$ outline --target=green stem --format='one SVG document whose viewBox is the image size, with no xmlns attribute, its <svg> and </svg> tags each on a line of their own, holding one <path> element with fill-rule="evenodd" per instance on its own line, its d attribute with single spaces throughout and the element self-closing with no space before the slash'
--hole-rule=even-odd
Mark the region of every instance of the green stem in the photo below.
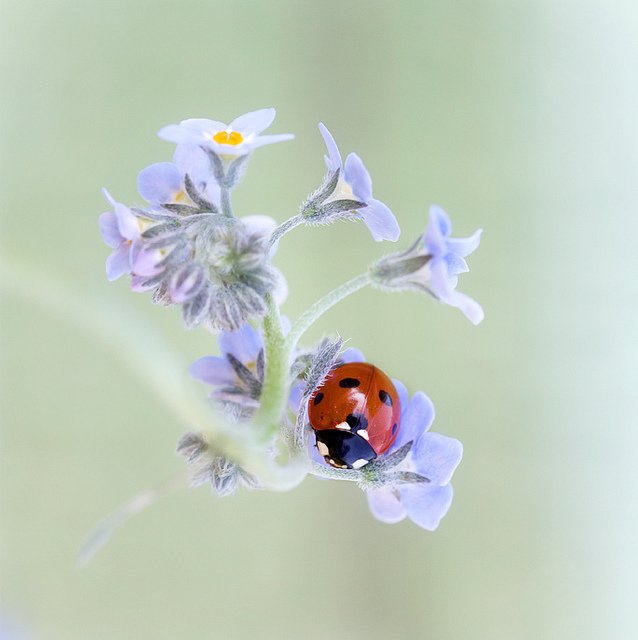
<svg viewBox="0 0 638 640">
<path fill-rule="evenodd" d="M 304 223 L 304 217 L 300 214 L 292 217 L 274 229 L 271 235 L 270 241 L 270 245 L 273 246 L 284 235 L 296 227 Z"/>
<path fill-rule="evenodd" d="M 281 419 L 286 406 L 289 384 L 290 350 L 284 337 L 281 325 L 281 319 L 278 307 L 270 295 L 267 299 L 268 310 L 263 322 L 265 358 L 265 369 L 260 406 L 252 420 L 262 429 L 264 440 L 268 439 L 278 431 L 281 425 Z"/>
<path fill-rule="evenodd" d="M 221 205 L 222 213 L 228 217 L 234 217 L 234 214 L 232 206 L 230 188 L 222 186 L 221 189 Z"/>
<path fill-rule="evenodd" d="M 327 311 L 340 301 L 371 283 L 369 274 L 366 272 L 343 284 L 336 288 L 319 300 L 303 313 L 293 325 L 286 341 L 288 346 L 289 352 L 293 351 L 302 335 Z"/>
</svg>

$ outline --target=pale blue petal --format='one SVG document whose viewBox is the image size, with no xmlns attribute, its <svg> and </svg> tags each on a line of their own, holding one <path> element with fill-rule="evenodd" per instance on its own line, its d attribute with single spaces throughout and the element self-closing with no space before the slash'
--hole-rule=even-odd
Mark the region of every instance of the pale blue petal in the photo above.
<svg viewBox="0 0 638 640">
<path fill-rule="evenodd" d="M 463 446 L 460 441 L 434 432 L 426 432 L 417 439 L 412 449 L 412 459 L 417 472 L 429 479 L 432 485 L 444 485 L 449 483 L 454 472 L 463 457 Z"/>
<path fill-rule="evenodd" d="M 402 413 L 402 417 L 398 436 L 392 448 L 397 449 L 410 441 L 414 442 L 425 432 L 429 429 L 434 420 L 435 414 L 434 405 L 428 396 L 424 393 L 419 391 L 413 395 L 412 399 L 407 404 Z"/>
<path fill-rule="evenodd" d="M 344 169 L 344 177 L 346 182 L 351 186 L 355 198 L 360 201 L 365 202 L 372 198 L 372 183 L 370 175 L 360 157 L 355 153 L 350 153 L 346 158 Z"/>
<path fill-rule="evenodd" d="M 283 141 L 291 140 L 295 138 L 294 134 L 275 134 L 271 135 L 259 136 L 249 144 L 252 148 L 256 148 L 267 145 Z"/>
<path fill-rule="evenodd" d="M 210 161 L 205 151 L 199 146 L 191 144 L 179 144 L 176 148 L 173 157 L 173 162 L 179 171 L 181 179 L 187 173 L 195 185 L 201 188 L 202 185 L 213 179 L 210 166 Z"/>
<path fill-rule="evenodd" d="M 465 259 L 453 253 L 449 253 L 443 258 L 447 265 L 448 273 L 451 275 L 459 275 L 457 274 L 468 272 L 469 268 Z"/>
<path fill-rule="evenodd" d="M 148 277 L 160 272 L 156 264 L 161 260 L 162 256 L 158 250 L 150 250 L 145 248 L 140 240 L 132 242 L 130 249 L 130 266 L 133 274 Z"/>
<path fill-rule="evenodd" d="M 289 395 L 288 403 L 291 410 L 296 414 L 299 412 L 304 391 L 305 386 L 302 382 L 297 382 L 292 385 Z"/>
<path fill-rule="evenodd" d="M 246 323 L 240 329 L 229 332 L 222 332 L 218 339 L 220 349 L 223 354 L 231 354 L 245 365 L 256 361 L 260 350 L 263 348 L 263 340 L 260 332 L 253 328 L 250 324 Z"/>
<path fill-rule="evenodd" d="M 440 205 L 432 204 L 429 211 L 431 219 L 435 221 L 442 235 L 446 237 L 450 235 L 452 228 L 449 216 Z"/>
<path fill-rule="evenodd" d="M 433 486 L 426 484 L 411 484 L 400 487 L 401 500 L 411 520 L 424 529 L 431 531 L 435 530 L 449 509 L 453 496 L 452 485 L 438 486 Z"/>
<path fill-rule="evenodd" d="M 403 416 L 408 407 L 409 403 L 409 396 L 408 391 L 405 385 L 398 379 L 392 378 L 392 381 L 399 397 L 401 408 L 401 415 Z"/>
<path fill-rule="evenodd" d="M 374 517 L 384 523 L 393 524 L 400 522 L 406 517 L 407 513 L 396 491 L 388 487 L 383 487 L 378 489 L 370 490 L 366 492 L 369 507 Z"/>
<path fill-rule="evenodd" d="M 318 126 L 325 143 L 328 151 L 328 155 L 325 159 L 327 167 L 331 171 L 336 171 L 342 167 L 342 162 L 340 153 L 336 143 L 332 135 L 322 122 Z"/>
<path fill-rule="evenodd" d="M 167 162 L 160 162 L 149 166 L 142 170 L 138 175 L 138 190 L 141 196 L 151 204 L 160 204 L 172 202 L 176 193 L 180 191 L 182 187 L 182 174 L 174 163 Z"/>
<path fill-rule="evenodd" d="M 110 248 L 117 248 L 124 239 L 119 231 L 117 222 L 117 218 L 114 212 L 110 211 L 100 214 L 99 221 L 99 228 L 103 239 Z"/>
<path fill-rule="evenodd" d="M 383 203 L 374 199 L 369 199 L 367 207 L 360 209 L 359 212 L 372 235 L 375 241 L 389 240 L 394 242 L 399 238 L 401 231 L 396 219 L 390 209 Z"/>
<path fill-rule="evenodd" d="M 452 252 L 462 257 L 468 256 L 478 248 L 481 239 L 482 229 L 479 229 L 471 236 L 467 238 L 448 238 L 447 241 L 448 251 Z"/>
<path fill-rule="evenodd" d="M 126 241 L 121 243 L 119 247 L 109 255 L 106 261 L 106 271 L 108 280 L 113 281 L 125 274 L 130 273 L 130 244 Z"/>
<path fill-rule="evenodd" d="M 115 208 L 115 214 L 117 218 L 119 230 L 123 237 L 129 240 L 135 240 L 139 238 L 141 234 L 138 220 L 136 216 L 132 213 L 128 207 L 120 203 L 116 203 Z"/>
<path fill-rule="evenodd" d="M 484 318 L 484 312 L 480 304 L 466 294 L 457 291 L 453 291 L 446 303 L 459 309 L 460 309 L 472 324 L 477 325 L 481 323 Z"/>
<path fill-rule="evenodd" d="M 223 131 L 227 129 L 227 125 L 219 121 L 201 118 L 194 118 L 181 121 L 179 126 L 192 131 L 198 132 L 201 134 L 211 134 L 219 131 Z"/>
<path fill-rule="evenodd" d="M 365 358 L 363 352 L 355 348 L 348 348 L 341 354 L 340 358 L 344 363 L 365 362 Z"/>
<path fill-rule="evenodd" d="M 209 385 L 234 385 L 236 382 L 236 376 L 233 368 L 225 358 L 214 356 L 205 356 L 195 361 L 189 368 L 190 375 L 195 379 Z"/>
<path fill-rule="evenodd" d="M 258 134 L 270 126 L 274 120 L 276 115 L 276 110 L 273 108 L 265 108 L 244 114 L 236 118 L 230 123 L 228 128 L 234 131 L 245 133 L 254 133 Z"/>
<path fill-rule="evenodd" d="M 180 144 L 196 144 L 201 143 L 203 136 L 202 132 L 175 124 L 171 124 L 162 128 L 157 134 L 163 140 Z"/>
</svg>

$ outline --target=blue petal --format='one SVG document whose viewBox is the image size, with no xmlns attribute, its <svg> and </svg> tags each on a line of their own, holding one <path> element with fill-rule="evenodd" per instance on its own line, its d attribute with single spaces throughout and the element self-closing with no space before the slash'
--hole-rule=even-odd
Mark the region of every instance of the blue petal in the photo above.
<svg viewBox="0 0 638 640">
<path fill-rule="evenodd" d="M 172 202 L 175 196 L 182 189 L 182 174 L 174 163 L 166 162 L 160 162 L 149 166 L 142 170 L 138 175 L 138 190 L 141 196 L 151 204 L 159 204 Z"/>
<path fill-rule="evenodd" d="M 449 275 L 459 275 L 457 274 L 468 272 L 469 268 L 465 259 L 454 253 L 448 253 L 444 259 L 447 265 Z"/>
<path fill-rule="evenodd" d="M 117 248 L 124 239 L 120 233 L 117 222 L 117 218 L 114 212 L 110 211 L 100 214 L 99 221 L 99 227 L 102 237 L 106 244 L 112 248 Z"/>
<path fill-rule="evenodd" d="M 388 487 L 382 487 L 382 488 L 366 491 L 369 507 L 374 517 L 383 522 L 390 524 L 398 523 L 406 517 L 406 510 L 398 496 L 394 490 Z"/>
<path fill-rule="evenodd" d="M 398 394 L 401 406 L 401 415 L 403 416 L 409 404 L 409 396 L 408 391 L 406 387 L 402 382 L 397 379 L 392 378 L 392 381 Z"/>
<path fill-rule="evenodd" d="M 221 122 L 203 118 L 194 118 L 190 119 L 187 119 L 180 122 L 179 126 L 187 130 L 199 133 L 200 135 L 209 134 L 220 131 L 223 131 L 227 129 L 227 125 Z"/>
<path fill-rule="evenodd" d="M 234 131 L 259 134 L 271 125 L 275 118 L 277 111 L 273 108 L 265 108 L 244 114 L 236 118 L 229 124 L 228 128 Z"/>
<path fill-rule="evenodd" d="M 344 170 L 344 177 L 347 183 L 351 186 L 355 198 L 362 202 L 366 202 L 372 198 L 372 183 L 370 175 L 360 157 L 355 153 L 350 153 L 346 158 Z"/>
<path fill-rule="evenodd" d="M 452 227 L 451 225 L 451 221 L 447 213 L 439 205 L 433 204 L 430 208 L 430 218 L 435 221 L 442 235 L 446 237 L 450 235 Z"/>
<path fill-rule="evenodd" d="M 481 239 L 482 229 L 479 229 L 471 236 L 467 238 L 447 238 L 448 251 L 452 252 L 462 257 L 468 256 L 478 248 Z"/>
<path fill-rule="evenodd" d="M 109 255 L 106 261 L 106 271 L 108 280 L 111 281 L 115 280 L 125 274 L 130 273 L 130 245 L 127 241 L 123 241 L 118 248 Z"/>
<path fill-rule="evenodd" d="M 418 473 L 428 478 L 432 485 L 444 485 L 449 483 L 454 472 L 463 457 L 463 446 L 460 441 L 434 432 L 427 432 L 417 439 L 412 449 L 412 459 Z"/>
<path fill-rule="evenodd" d="M 433 403 L 427 395 L 422 392 L 416 392 L 403 411 L 399 430 L 399 434 L 393 446 L 393 450 L 399 448 L 410 441 L 416 442 L 419 437 L 430 428 L 435 416 L 435 411 Z"/>
<path fill-rule="evenodd" d="M 444 303 L 460 309 L 464 314 L 474 325 L 478 325 L 484 318 L 484 313 L 480 305 L 474 300 L 468 296 L 455 290 L 457 280 L 456 276 L 452 276 L 448 273 L 447 264 L 441 260 L 434 260 L 430 262 L 430 279 L 429 286 L 432 292 Z"/>
<path fill-rule="evenodd" d="M 187 173 L 195 185 L 199 187 L 212 179 L 210 167 L 210 161 L 205 151 L 199 146 L 191 144 L 179 144 L 176 148 L 173 157 L 173 162 L 180 174 L 180 180 Z"/>
<path fill-rule="evenodd" d="M 336 143 L 332 135 L 322 122 L 318 126 L 328 151 L 328 156 L 325 157 L 325 161 L 327 166 L 330 171 L 336 171 L 342 167 L 342 162 L 340 153 Z"/>
<path fill-rule="evenodd" d="M 425 484 L 411 484 L 400 487 L 401 500 L 411 520 L 424 529 L 431 531 L 435 530 L 449 509 L 453 496 L 453 490 L 450 484 L 443 486 L 433 486 Z"/>
<path fill-rule="evenodd" d="M 190 375 L 195 379 L 210 385 L 231 385 L 235 384 L 236 380 L 234 369 L 225 358 L 213 356 L 205 356 L 195 361 L 189 368 Z"/>
<path fill-rule="evenodd" d="M 245 323 L 240 329 L 234 331 L 221 333 L 218 340 L 220 348 L 223 354 L 231 354 L 245 365 L 256 361 L 260 350 L 263 348 L 263 342 L 261 334 L 249 324 Z"/>
<path fill-rule="evenodd" d="M 353 348 L 348 348 L 341 354 L 340 358 L 344 363 L 365 362 L 365 358 L 363 352 L 357 349 Z"/>
<path fill-rule="evenodd" d="M 299 412 L 304 391 L 305 386 L 302 382 L 297 382 L 292 385 L 289 395 L 288 403 L 291 410 L 296 414 Z"/>
<path fill-rule="evenodd" d="M 364 222 L 370 231 L 375 241 L 381 241 L 385 240 L 394 241 L 398 240 L 401 232 L 395 217 L 389 208 L 383 203 L 374 199 L 370 199 L 367 203 L 368 206 L 359 210 Z"/>
</svg>

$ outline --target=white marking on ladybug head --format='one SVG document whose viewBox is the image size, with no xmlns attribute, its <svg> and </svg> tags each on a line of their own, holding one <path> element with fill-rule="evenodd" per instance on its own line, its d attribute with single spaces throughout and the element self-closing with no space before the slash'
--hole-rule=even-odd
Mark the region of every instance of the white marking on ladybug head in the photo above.
<svg viewBox="0 0 638 640">
<path fill-rule="evenodd" d="M 317 441 L 317 448 L 319 452 L 322 456 L 326 456 L 330 453 L 329 452 L 328 448 L 323 442 Z"/>
<path fill-rule="evenodd" d="M 357 459 L 352 465 L 352 469 L 359 469 L 366 465 L 370 461 L 363 459 Z"/>
<path fill-rule="evenodd" d="M 349 431 L 351 430 L 351 426 L 346 422 L 345 421 L 341 423 L 340 423 L 335 426 L 335 428 L 341 430 L 345 430 Z"/>
<path fill-rule="evenodd" d="M 356 432 L 356 433 L 367 441 L 369 441 L 369 435 L 367 430 L 360 430 Z"/>
</svg>

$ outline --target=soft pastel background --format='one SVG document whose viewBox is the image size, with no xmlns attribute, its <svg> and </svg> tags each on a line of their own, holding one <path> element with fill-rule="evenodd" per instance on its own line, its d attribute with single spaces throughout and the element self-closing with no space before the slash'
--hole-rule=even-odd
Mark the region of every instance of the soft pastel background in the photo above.
<svg viewBox="0 0 638 640">
<path fill-rule="evenodd" d="M 2 9 L 2 484 L 1 627 L 13 624 L 28 640 L 423 638 L 454 640 L 638 638 L 638 482 L 636 234 L 638 230 L 638 5 L 632 0 L 298 1 L 5 0 Z M 273 133 L 295 131 L 296 141 L 258 150 L 234 199 L 238 211 L 288 217 L 324 173 L 317 121 L 327 122 L 344 151 L 357 150 L 375 178 L 375 194 L 392 206 L 402 224 L 404 245 L 424 227 L 428 203 L 439 202 L 450 212 L 459 236 L 484 227 L 484 240 L 460 286 L 484 304 L 487 320 L 475 329 L 458 312 L 417 296 L 362 291 L 327 315 L 307 338 L 338 331 L 389 372 L 431 395 L 437 407 L 436 430 L 463 439 L 466 455 L 455 477 L 456 496 L 451 511 L 434 535 L 406 522 L 391 527 L 374 521 L 358 488 L 311 478 L 290 494 L 245 493 L 220 501 L 204 488 L 173 494 L 126 525 L 86 569 L 73 566 L 79 546 L 100 519 L 137 491 L 175 474 L 183 466 L 173 447 L 185 428 L 165 406 L 171 388 L 154 394 L 129 364 L 126 336 L 116 333 L 129 315 L 138 319 L 134 332 L 156 332 L 183 372 L 194 358 L 214 351 L 215 340 L 203 331 L 185 333 L 178 314 L 129 293 L 125 281 L 108 284 L 103 274 L 107 249 L 96 231 L 103 184 L 124 202 L 139 202 L 134 185 L 139 168 L 170 157 L 173 146 L 154 137 L 160 126 L 187 117 L 229 118 L 271 104 L 279 109 Z M 289 276 L 290 296 L 284 310 L 291 317 L 389 248 L 373 243 L 363 225 L 343 224 L 317 230 L 297 230 L 283 241 L 276 260 Z M 111 332 L 104 313 L 118 316 Z"/>
</svg>

